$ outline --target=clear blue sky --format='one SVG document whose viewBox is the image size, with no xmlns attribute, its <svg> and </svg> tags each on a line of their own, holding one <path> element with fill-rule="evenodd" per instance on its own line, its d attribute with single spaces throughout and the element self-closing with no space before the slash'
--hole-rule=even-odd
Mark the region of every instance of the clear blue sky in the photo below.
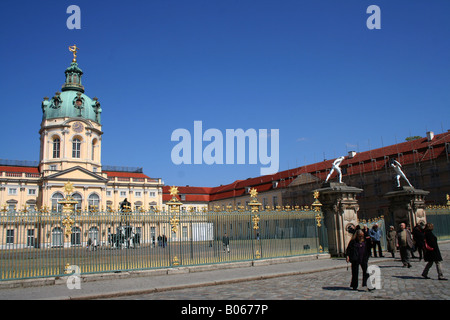
<svg viewBox="0 0 450 320">
<path fill-rule="evenodd" d="M 203 129 L 216 128 L 225 133 L 225 129 L 280 129 L 280 171 L 344 155 L 351 150 L 363 151 L 400 142 L 410 135 L 425 136 L 427 129 L 439 133 L 450 128 L 450 25 L 448 21 L 450 0 L 385 1 L 379 0 L 326 1 L 276 0 L 208 0 L 50 1 L 21 1 L 3 0 L 0 15 L 0 78 L 1 110 L 0 159 L 38 160 L 42 98 L 61 90 L 65 70 L 70 64 L 72 56 L 67 47 L 74 44 L 80 47 L 78 62 L 84 72 L 83 81 L 87 96 L 99 98 L 103 111 L 102 164 L 144 167 L 144 172 L 151 177 L 160 177 L 169 185 L 215 186 L 259 175 L 261 165 L 173 165 L 170 152 L 176 144 L 169 139 L 176 128 L 185 128 L 192 132 L 195 119 L 203 121 Z M 381 30 L 368 30 L 366 8 L 373 3 L 381 8 Z M 81 30 L 68 30 L 66 9 L 73 3 L 81 8 Z"/>
</svg>

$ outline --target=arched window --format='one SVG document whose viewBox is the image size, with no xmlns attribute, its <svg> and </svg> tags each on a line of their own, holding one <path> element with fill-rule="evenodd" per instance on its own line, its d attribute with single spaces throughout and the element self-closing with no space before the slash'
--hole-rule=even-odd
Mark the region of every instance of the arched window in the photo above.
<svg viewBox="0 0 450 320">
<path fill-rule="evenodd" d="M 63 241 L 63 230 L 59 227 L 55 227 L 52 231 L 52 247 L 62 247 L 64 242 Z"/>
<path fill-rule="evenodd" d="M 71 242 L 71 246 L 80 246 L 81 244 L 81 229 L 78 227 L 72 227 Z"/>
<path fill-rule="evenodd" d="M 99 229 L 96 227 L 91 227 L 89 230 L 88 237 L 88 239 L 89 237 L 94 245 L 94 240 L 97 240 L 97 244 L 99 240 Z"/>
<path fill-rule="evenodd" d="M 72 156 L 74 158 L 80 158 L 81 156 L 81 140 L 79 138 L 75 138 L 73 141 L 73 145 Z"/>
<path fill-rule="evenodd" d="M 99 205 L 100 199 L 98 195 L 94 193 L 90 195 L 88 199 L 89 207 L 89 211 L 93 210 L 94 208 L 98 210 L 99 210 Z"/>
<path fill-rule="evenodd" d="M 53 141 L 53 158 L 60 158 L 60 140 L 59 138 L 55 138 Z"/>
<path fill-rule="evenodd" d="M 58 192 L 54 194 L 51 199 L 52 205 L 52 211 L 55 212 L 61 213 L 62 211 L 62 204 L 61 204 L 57 202 L 64 199 L 64 196 L 60 193 Z"/>
<path fill-rule="evenodd" d="M 74 207 L 75 212 L 77 210 L 82 210 L 82 196 L 78 193 L 74 193 L 72 196 L 73 200 L 77 201 L 77 204 L 75 204 L 75 209 Z"/>
<path fill-rule="evenodd" d="M 91 153 L 92 157 L 91 160 L 93 160 L 94 162 L 95 158 L 95 150 L 97 146 L 97 139 L 93 139 L 92 144 L 92 155 Z"/>
</svg>

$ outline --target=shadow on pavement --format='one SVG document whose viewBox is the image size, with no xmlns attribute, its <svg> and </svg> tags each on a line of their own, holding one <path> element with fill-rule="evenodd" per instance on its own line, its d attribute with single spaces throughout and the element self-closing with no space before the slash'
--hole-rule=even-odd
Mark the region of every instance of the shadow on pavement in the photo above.
<svg viewBox="0 0 450 320">
<path fill-rule="evenodd" d="M 353 291 L 353 289 L 349 287 L 335 286 L 333 287 L 322 287 L 323 290 L 340 291 Z"/>
</svg>

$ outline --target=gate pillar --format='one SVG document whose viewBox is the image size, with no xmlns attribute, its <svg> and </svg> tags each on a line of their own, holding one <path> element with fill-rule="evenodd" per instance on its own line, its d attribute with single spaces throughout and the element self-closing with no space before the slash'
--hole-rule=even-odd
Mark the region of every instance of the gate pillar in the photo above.
<svg viewBox="0 0 450 320">
<path fill-rule="evenodd" d="M 328 234 L 328 246 L 330 255 L 335 256 L 344 256 L 347 245 L 351 238 L 351 234 L 348 232 L 348 228 L 353 225 L 355 227 L 358 223 L 358 219 L 357 214 L 359 207 L 356 196 L 364 190 L 352 186 L 348 186 L 344 183 L 329 182 L 323 184 L 321 188 L 313 191 L 319 192 L 319 200 L 322 205 L 322 209 L 324 217 L 324 222 L 326 226 Z"/>
<path fill-rule="evenodd" d="M 401 186 L 403 187 L 397 188 L 393 191 L 386 193 L 384 197 L 389 200 L 389 210 L 388 223 L 395 226 L 396 229 L 400 223 L 404 223 L 412 228 L 417 224 L 422 222 L 426 224 L 425 200 L 425 196 L 429 194 L 429 191 L 422 190 L 407 186 Z"/>
</svg>

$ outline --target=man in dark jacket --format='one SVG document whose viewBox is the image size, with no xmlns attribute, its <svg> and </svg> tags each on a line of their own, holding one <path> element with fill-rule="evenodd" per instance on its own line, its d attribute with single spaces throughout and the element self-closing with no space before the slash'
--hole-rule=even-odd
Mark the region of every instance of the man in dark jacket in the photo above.
<svg viewBox="0 0 450 320">
<path fill-rule="evenodd" d="M 423 271 L 422 276 L 426 279 L 431 279 L 428 276 L 429 269 L 430 269 L 433 263 L 435 262 L 439 280 L 448 280 L 443 276 L 442 267 L 442 257 L 438 245 L 437 239 L 435 235 L 434 235 L 432 231 L 434 227 L 432 223 L 427 223 L 425 229 L 424 243 L 428 246 L 425 247 L 424 258 L 425 261 L 428 262 Z"/>
</svg>

